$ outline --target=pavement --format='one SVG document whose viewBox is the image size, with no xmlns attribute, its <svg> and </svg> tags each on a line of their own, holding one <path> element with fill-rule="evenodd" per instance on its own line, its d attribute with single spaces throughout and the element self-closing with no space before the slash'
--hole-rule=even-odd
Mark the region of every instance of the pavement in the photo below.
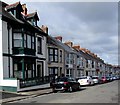
<svg viewBox="0 0 120 105">
<path fill-rule="evenodd" d="M 20 92 L 14 92 L 0 91 L 0 104 L 9 103 L 15 101 L 29 98 L 36 97 L 41 95 L 48 94 L 52 93 L 52 90 L 48 84 L 44 84 L 46 85 L 40 85 L 42 86 L 38 89 L 28 91 Z"/>
</svg>

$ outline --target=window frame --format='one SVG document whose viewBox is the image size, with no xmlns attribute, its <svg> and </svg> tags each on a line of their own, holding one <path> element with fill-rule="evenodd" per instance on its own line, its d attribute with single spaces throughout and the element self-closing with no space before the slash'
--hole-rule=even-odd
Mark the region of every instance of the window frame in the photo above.
<svg viewBox="0 0 120 105">
<path fill-rule="evenodd" d="M 37 39 L 37 54 L 42 54 L 42 39 L 43 38 L 39 37 Z"/>
<path fill-rule="evenodd" d="M 62 50 L 60 50 L 60 63 L 62 63 Z"/>
<path fill-rule="evenodd" d="M 56 48 L 48 48 L 48 52 L 49 60 L 50 62 L 54 62 L 58 63 L 58 49 Z M 52 52 L 54 53 L 52 55 L 50 52 L 50 50 L 53 50 Z M 52 61 L 51 59 L 52 57 Z"/>
<path fill-rule="evenodd" d="M 13 42 L 14 42 L 13 47 L 18 47 L 18 48 L 24 46 L 22 45 L 23 38 L 22 38 L 22 33 L 13 33 Z M 15 37 L 15 35 L 17 36 L 16 34 L 18 34 L 19 35 L 19 37 Z M 15 43 L 19 41 L 20 42 L 19 45 L 17 45 L 18 43 Z M 15 41 L 17 41 L 15 42 Z"/>
</svg>

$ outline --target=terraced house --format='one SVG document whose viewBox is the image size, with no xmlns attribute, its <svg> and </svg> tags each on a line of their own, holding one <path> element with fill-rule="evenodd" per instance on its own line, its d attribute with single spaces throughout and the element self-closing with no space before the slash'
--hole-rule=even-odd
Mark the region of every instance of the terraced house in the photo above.
<svg viewBox="0 0 120 105">
<path fill-rule="evenodd" d="M 24 3 L 22 6 L 20 2 L 19 2 L 9 5 L 5 3 L 1 2 L 2 4 L 2 8 L 0 12 L 1 13 L 0 18 L 0 23 L 2 23 L 2 36 L 0 36 L 2 38 L 2 42 L 1 46 L 2 50 L 2 58 L 3 64 L 1 64 L 0 77 L 0 88 L 1 86 L 2 90 L 19 91 L 29 90 L 34 88 L 38 88 L 40 84 L 44 83 L 46 78 L 43 76 L 45 76 L 46 62 L 46 53 L 46 38 L 47 34 L 40 28 L 38 27 L 37 23 L 39 20 L 39 18 L 37 12 L 32 13 L 28 14 L 27 11 L 26 5 Z"/>
<path fill-rule="evenodd" d="M 52 76 L 52 78 L 56 76 L 60 76 L 63 72 L 65 75 L 65 76 L 70 77 L 76 77 L 76 72 L 77 64 L 76 66 L 77 55 L 77 51 L 70 46 L 72 46 L 72 42 L 66 42 L 64 43 L 66 44 L 62 43 L 62 37 L 60 36 L 54 37 L 48 36 L 47 47 L 48 45 L 48 70 L 47 70 L 50 77 L 51 78 Z"/>
<path fill-rule="evenodd" d="M 1 28 L 0 33 L 0 39 L 2 39 L 2 41 L 0 41 L 0 49 L 2 49 L 0 52 L 0 59 L 1 63 L 0 68 L 0 89 L 3 90 L 16 91 L 23 91 L 27 90 L 36 89 L 42 84 L 48 83 L 56 76 L 60 76 L 63 72 L 67 77 L 71 77 L 90 76 L 94 76 L 96 75 L 101 76 L 118 75 L 120 74 L 119 69 L 120 71 L 120 66 L 113 66 L 109 64 L 107 64 L 99 57 L 95 54 L 88 50 L 89 49 L 82 48 L 78 45 L 73 45 L 73 42 L 69 41 L 68 41 L 64 43 L 62 42 L 62 38 L 61 36 L 53 37 L 48 35 L 48 27 L 44 25 L 43 24 L 40 28 L 38 25 L 39 17 L 37 13 L 37 12 L 32 13 L 28 13 L 27 11 L 26 4 L 22 4 L 19 2 L 9 5 L 3 2 L 0 2 L 2 6 L 0 10 L 0 30 Z"/>
<path fill-rule="evenodd" d="M 50 76 L 50 80 L 54 78 L 56 76 L 60 76 L 63 72 L 64 74 L 64 50 L 62 46 L 61 47 L 62 41 L 61 43 L 62 40 L 60 36 L 55 38 L 51 36 L 48 36 L 47 41 L 47 59 L 48 63 L 47 61 L 48 65 L 47 71 L 49 78 Z"/>
</svg>

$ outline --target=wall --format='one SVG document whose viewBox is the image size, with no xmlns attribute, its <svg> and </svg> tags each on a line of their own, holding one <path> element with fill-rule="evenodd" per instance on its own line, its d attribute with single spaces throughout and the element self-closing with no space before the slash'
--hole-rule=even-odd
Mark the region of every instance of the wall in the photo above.
<svg viewBox="0 0 120 105">
<path fill-rule="evenodd" d="M 2 42 L 3 44 L 2 49 L 3 47 L 3 52 L 4 54 L 8 54 L 8 35 L 7 22 L 3 21 L 2 22 L 2 38 L 3 42 Z M 3 59 L 3 78 L 8 78 L 9 76 L 8 65 L 9 67 L 8 63 L 8 59 L 9 57 L 8 56 L 4 56 Z M 12 28 L 10 28 L 9 33 L 9 40 L 10 54 L 12 54 Z M 12 58 L 10 58 L 10 77 L 12 77 L 13 72 L 12 68 L 13 70 L 12 63 Z"/>
<path fill-rule="evenodd" d="M 4 86 L 9 87 L 9 86 L 13 87 L 17 87 L 17 80 L 9 79 L 10 80 L 6 79 L 3 80 L 3 69 L 4 71 L 4 76 L 6 77 L 8 73 L 7 70 L 8 70 L 7 66 L 8 68 L 8 59 L 7 61 L 8 57 L 3 57 L 3 53 L 6 53 L 7 55 L 8 51 L 8 44 L 7 39 L 8 41 L 7 33 L 8 35 L 7 30 L 7 23 L 6 22 L 1 20 L 1 16 L 0 18 L 0 64 L 1 62 L 0 67 L 0 86 Z M 11 64 L 12 65 L 12 58 L 10 62 Z M 12 44 L 12 39 L 11 41 L 11 46 Z M 11 30 L 10 34 L 11 36 L 11 32 L 12 32 Z M 12 71 L 12 66 L 11 68 Z"/>
<path fill-rule="evenodd" d="M 36 39 L 36 56 L 39 56 L 37 57 L 47 59 L 47 49 L 46 45 L 47 47 L 46 42 L 46 37 L 44 36 L 37 36 Z M 37 37 L 41 37 L 42 39 L 42 54 L 38 54 L 37 51 L 38 53 L 37 46 Z M 44 68 L 43 66 L 44 72 L 44 76 L 48 75 L 47 74 L 46 71 L 47 69 L 47 65 L 46 60 L 36 60 L 39 61 L 43 61 L 43 64 Z M 37 69 L 37 65 L 36 63 L 36 67 Z"/>
<path fill-rule="evenodd" d="M 3 57 L 3 78 L 9 78 L 8 67 L 8 57 L 4 56 Z"/>
<path fill-rule="evenodd" d="M 46 58 L 46 37 L 42 36 L 44 37 L 41 36 L 42 40 L 42 55 L 37 53 L 37 39 L 38 35 L 36 38 L 36 55 L 40 58 Z M 40 37 L 40 36 L 39 35 L 39 37 Z"/>
<path fill-rule="evenodd" d="M 1 15 L 0 18 L 0 84 L 3 79 L 3 62 L 2 49 L 2 24 Z"/>
<path fill-rule="evenodd" d="M 5 79 L 7 80 L 4 79 L 0 84 L 3 86 L 6 86 L 17 87 L 17 79 L 12 79 L 14 80 L 10 79 L 12 80 Z"/>
</svg>

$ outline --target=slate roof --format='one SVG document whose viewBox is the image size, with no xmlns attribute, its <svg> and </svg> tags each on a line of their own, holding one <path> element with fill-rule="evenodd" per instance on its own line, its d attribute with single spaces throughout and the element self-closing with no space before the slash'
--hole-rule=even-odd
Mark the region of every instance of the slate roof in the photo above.
<svg viewBox="0 0 120 105">
<path fill-rule="evenodd" d="M 11 21 L 17 22 L 21 24 L 25 23 L 20 20 L 16 18 L 6 11 L 5 10 L 3 7 L 1 10 L 0 8 L 0 14 L 2 14 L 2 18 L 6 18 L 10 20 Z"/>
<path fill-rule="evenodd" d="M 23 27 L 28 27 L 34 30 L 39 33 L 39 32 L 46 36 L 48 34 L 44 33 L 44 32 L 41 28 L 34 26 L 30 23 L 28 22 L 27 21 L 24 16 L 20 19 L 18 19 L 13 15 L 7 11 L 5 10 L 5 3 L 7 5 L 6 3 L 2 2 L 0 2 L 1 3 L 3 3 L 4 4 L 4 8 L 3 6 L 0 10 L 0 14 L 2 15 L 2 19 L 5 19 L 3 20 L 10 22 L 8 23 L 13 23 L 11 25 L 17 24 L 17 26 L 21 25 L 23 25 Z M 16 7 L 19 2 L 16 3 L 11 5 L 9 5 L 10 7 L 9 8 Z M 7 7 L 8 9 L 8 5 Z M 21 13 L 21 15 L 22 15 L 22 14 Z M 18 24 L 19 24 L 20 25 L 18 25 Z"/>
<path fill-rule="evenodd" d="M 77 50 L 76 52 L 73 48 L 71 48 L 63 43 L 57 40 L 51 36 L 48 37 L 52 40 L 49 41 L 53 41 L 51 42 L 62 48 L 67 52 L 72 53 L 73 53 L 77 54 Z"/>
</svg>

